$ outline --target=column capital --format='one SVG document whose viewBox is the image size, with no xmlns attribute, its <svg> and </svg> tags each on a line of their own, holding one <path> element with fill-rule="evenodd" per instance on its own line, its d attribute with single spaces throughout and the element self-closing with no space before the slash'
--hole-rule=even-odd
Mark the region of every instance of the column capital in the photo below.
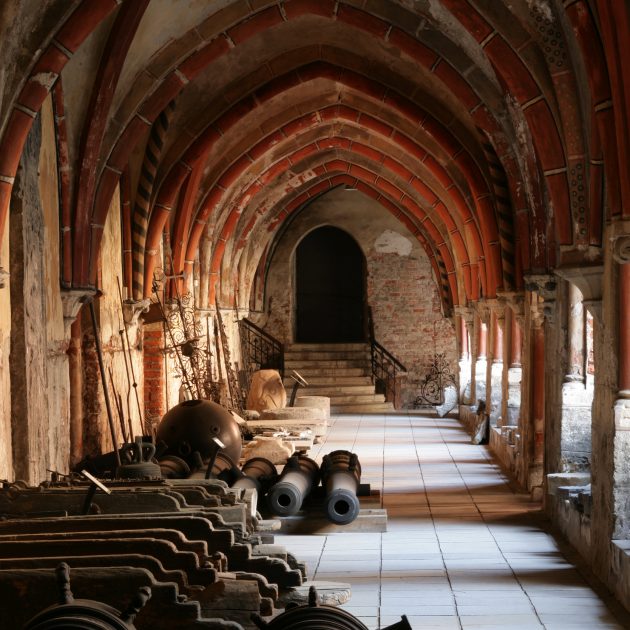
<svg viewBox="0 0 630 630">
<path fill-rule="evenodd" d="M 61 297 L 63 310 L 64 326 L 66 333 L 76 319 L 79 312 L 82 306 L 92 300 L 97 294 L 97 289 L 61 289 Z"/>
<path fill-rule="evenodd" d="M 542 326 L 545 319 L 550 323 L 554 323 L 556 311 L 556 298 L 557 278 L 552 274 L 529 274 L 524 276 L 525 282 L 525 289 L 533 293 L 531 305 L 532 307 L 532 322 L 535 327 Z"/>
<path fill-rule="evenodd" d="M 497 291 L 497 300 L 510 308 L 519 325 L 523 328 L 525 313 L 525 295 L 523 291 Z"/>
<path fill-rule="evenodd" d="M 462 318 L 469 327 L 474 320 L 474 309 L 468 306 L 455 305 L 454 310 L 455 314 Z"/>
<path fill-rule="evenodd" d="M 123 317 L 126 324 L 131 325 L 137 325 L 140 315 L 149 311 L 151 304 L 151 300 L 147 298 L 142 300 L 125 300 L 123 303 Z"/>
<path fill-rule="evenodd" d="M 474 303 L 474 308 L 480 319 L 484 324 L 489 325 L 491 316 L 491 308 L 490 301 L 484 298 Z"/>
<path fill-rule="evenodd" d="M 10 274 L 9 272 L 0 267 L 0 289 L 4 288 L 8 285 L 8 281 Z"/>
<path fill-rule="evenodd" d="M 619 264 L 625 264 L 630 263 L 630 221 L 626 220 L 619 220 L 621 221 L 616 221 L 611 224 L 610 240 L 612 244 L 612 255 L 614 260 Z"/>
<path fill-rule="evenodd" d="M 630 263 L 630 233 L 625 235 L 620 235 L 613 237 L 612 255 L 615 261 L 619 264 L 626 264 Z"/>
<path fill-rule="evenodd" d="M 573 284 L 579 289 L 582 294 L 584 303 L 591 301 L 601 301 L 602 293 L 602 282 L 604 271 L 604 265 L 586 265 L 584 266 L 565 266 L 555 269 L 554 272 L 557 276 Z"/>
<path fill-rule="evenodd" d="M 526 290 L 537 293 L 544 301 L 555 301 L 556 297 L 556 291 L 557 281 L 554 274 L 524 274 L 525 288 Z"/>
</svg>

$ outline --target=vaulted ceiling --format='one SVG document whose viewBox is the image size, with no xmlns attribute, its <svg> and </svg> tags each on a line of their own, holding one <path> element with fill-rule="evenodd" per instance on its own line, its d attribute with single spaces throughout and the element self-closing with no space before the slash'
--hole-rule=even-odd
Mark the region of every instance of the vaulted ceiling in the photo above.
<svg viewBox="0 0 630 630">
<path fill-rule="evenodd" d="M 336 185 L 356 188 L 375 199 L 415 235 L 432 262 L 446 308 L 523 287 L 523 273 L 541 273 L 559 266 L 596 262 L 601 252 L 603 223 L 630 211 L 630 182 L 620 177 L 619 164 L 628 164 L 627 96 L 621 68 L 623 43 L 630 43 L 627 4 L 602 0 L 521 0 L 514 2 L 487 0 L 17 0 L 0 6 L 1 52 L 0 83 L 0 235 L 4 229 L 13 181 L 27 133 L 49 91 L 55 108 L 59 162 L 64 285 L 76 287 L 94 286 L 104 221 L 119 183 L 125 217 L 125 282 L 137 299 L 149 293 L 163 233 L 168 234 L 175 273 L 189 271 L 197 258 L 208 277 L 208 301 L 228 292 L 238 270 L 258 268 L 287 218 Z"/>
</svg>

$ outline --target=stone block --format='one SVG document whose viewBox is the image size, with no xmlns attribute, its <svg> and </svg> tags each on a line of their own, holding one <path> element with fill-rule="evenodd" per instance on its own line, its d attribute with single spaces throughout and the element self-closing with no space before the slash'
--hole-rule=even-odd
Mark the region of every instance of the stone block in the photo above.
<svg viewBox="0 0 630 630">
<path fill-rule="evenodd" d="M 330 418 L 330 398 L 323 396 L 298 396 L 295 402 L 295 407 L 300 408 L 312 408 L 322 410 L 322 418 Z"/>
<path fill-rule="evenodd" d="M 555 497 L 558 493 L 558 488 L 572 486 L 584 486 L 590 483 L 591 477 L 590 473 L 578 472 L 572 473 L 553 473 L 547 475 L 547 493 Z"/>
<path fill-rule="evenodd" d="M 322 410 L 318 408 L 304 407 L 287 407 L 289 408 L 277 409 L 264 409 L 261 413 L 261 419 L 266 420 L 277 420 L 286 423 L 292 420 L 318 420 L 325 419 Z"/>
</svg>

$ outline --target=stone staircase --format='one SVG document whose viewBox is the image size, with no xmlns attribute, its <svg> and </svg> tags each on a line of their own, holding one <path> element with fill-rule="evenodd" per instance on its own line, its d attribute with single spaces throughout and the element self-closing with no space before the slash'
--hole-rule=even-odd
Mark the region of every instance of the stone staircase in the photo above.
<svg viewBox="0 0 630 630">
<path fill-rule="evenodd" d="M 291 371 L 295 369 L 308 383 L 308 387 L 298 389 L 298 396 L 325 396 L 330 398 L 332 414 L 351 413 L 387 413 L 394 410 L 392 403 L 386 402 L 384 395 L 375 393 L 375 388 L 370 376 L 371 372 L 370 347 L 365 343 L 337 343 L 319 344 L 298 343 L 285 346 L 285 375 L 284 384 L 289 396 L 294 382 L 290 377 Z"/>
</svg>

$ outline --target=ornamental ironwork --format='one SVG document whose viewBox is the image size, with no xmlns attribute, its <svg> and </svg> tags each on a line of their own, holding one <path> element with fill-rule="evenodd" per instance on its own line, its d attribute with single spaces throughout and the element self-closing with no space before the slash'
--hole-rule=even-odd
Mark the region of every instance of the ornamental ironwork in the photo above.
<svg viewBox="0 0 630 630">
<path fill-rule="evenodd" d="M 420 384 L 420 391 L 413 404 L 413 408 L 417 408 L 425 406 L 438 406 L 444 404 L 445 389 L 448 385 L 452 385 L 456 387 L 456 377 L 451 369 L 444 353 L 436 353 L 432 362 L 428 373 Z"/>
</svg>

